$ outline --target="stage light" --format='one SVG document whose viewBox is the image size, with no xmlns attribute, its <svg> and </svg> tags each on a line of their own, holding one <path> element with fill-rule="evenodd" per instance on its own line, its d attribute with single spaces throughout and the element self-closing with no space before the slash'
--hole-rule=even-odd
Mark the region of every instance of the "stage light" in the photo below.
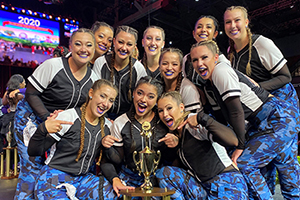
<svg viewBox="0 0 300 200">
<path fill-rule="evenodd" d="M 37 12 L 34 12 L 34 15 L 37 15 Z"/>
<path fill-rule="evenodd" d="M 76 22 L 77 26 L 79 23 L 77 20 Z"/>
<path fill-rule="evenodd" d="M 57 16 L 58 20 L 62 20 L 60 19 L 62 18 L 58 17 Z"/>
<path fill-rule="evenodd" d="M 8 7 L 6 6 L 3 8 L 6 10 L 8 10 Z"/>
<path fill-rule="evenodd" d="M 25 13 L 25 11 L 26 10 L 22 9 L 22 13 Z"/>
<path fill-rule="evenodd" d="M 66 20 L 67 23 L 69 21 L 67 17 Z"/>
<path fill-rule="evenodd" d="M 49 17 L 51 20 L 53 18 L 51 14 Z"/>
<path fill-rule="evenodd" d="M 67 20 L 63 19 L 62 18 L 62 22 L 65 22 Z"/>
<path fill-rule="evenodd" d="M 44 17 L 46 17 L 46 14 L 41 15 Z"/>
<path fill-rule="evenodd" d="M 10 9 L 14 11 L 16 9 L 14 7 L 10 7 L 12 8 Z"/>
<path fill-rule="evenodd" d="M 28 12 L 31 16 L 32 15 L 32 11 L 30 10 L 28 10 Z"/>
</svg>

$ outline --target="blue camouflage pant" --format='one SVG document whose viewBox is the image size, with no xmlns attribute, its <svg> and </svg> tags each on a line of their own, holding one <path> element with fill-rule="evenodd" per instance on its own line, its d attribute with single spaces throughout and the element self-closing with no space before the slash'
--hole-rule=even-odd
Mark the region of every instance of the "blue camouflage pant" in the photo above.
<svg viewBox="0 0 300 200">
<path fill-rule="evenodd" d="M 107 200 L 113 199 L 104 191 L 110 191 L 112 188 L 108 181 L 102 176 L 99 177 L 89 173 L 88 174 L 75 176 L 61 171 L 50 167 L 46 165 L 41 168 L 40 175 L 37 180 L 35 186 L 35 198 L 41 200 L 53 199 L 68 200 L 70 199 L 67 194 L 67 190 L 65 186 L 57 188 L 60 184 L 68 184 L 76 188 L 75 197 L 79 199 L 90 200 L 104 199 Z"/>
<path fill-rule="evenodd" d="M 271 91 L 271 95 L 272 93 L 274 96 L 286 101 L 293 105 L 299 112 L 299 100 L 295 89 L 291 83 L 289 83 L 278 89 Z M 273 195 L 275 192 L 276 173 L 276 169 L 275 165 L 271 162 L 271 163 L 266 166 L 266 167 L 261 169 L 261 172 L 266 180 L 266 181 L 271 192 Z M 298 153 L 298 147 L 297 143 L 298 141 L 298 137 L 295 137 L 295 142 L 293 142 L 293 146 L 292 148 L 295 153 L 296 157 Z"/>
<path fill-rule="evenodd" d="M 17 143 L 19 159 L 20 159 L 20 169 L 16 191 L 14 199 L 16 200 L 23 199 L 34 199 L 34 189 L 35 181 L 44 162 L 44 160 L 41 156 L 31 157 L 28 155 L 27 150 L 28 147 L 24 144 L 23 135 L 23 131 L 27 123 L 29 118 L 32 120 L 33 124 L 37 126 L 41 120 L 37 119 L 33 112 L 31 108 L 25 100 L 23 97 L 23 100 L 19 101 L 18 105 L 16 110 L 14 124 L 15 122 L 15 136 Z"/>
<path fill-rule="evenodd" d="M 222 173 L 217 175 L 211 179 L 205 182 L 198 182 L 195 178 L 191 176 L 183 169 L 176 167 L 171 166 L 167 166 L 162 168 L 157 172 L 156 176 L 159 182 L 160 187 L 175 190 L 175 193 L 170 198 L 178 200 L 196 199 L 200 200 L 205 199 L 214 200 L 218 199 L 227 200 L 244 200 L 248 199 L 248 192 L 247 185 L 242 175 L 237 171 L 230 171 Z"/>
<path fill-rule="evenodd" d="M 258 199 L 267 200 L 272 199 L 272 195 L 260 170 L 271 163 L 275 165 L 278 171 L 283 196 L 287 199 L 300 199 L 300 168 L 294 150 L 296 140 L 299 129 L 299 117 L 297 108 L 286 102 L 275 97 L 267 99 L 268 100 L 257 114 L 249 120 L 251 127 L 247 133 L 249 137 L 244 151 L 238 160 L 238 166 L 248 185 L 250 199 Z"/>
<path fill-rule="evenodd" d="M 123 181 L 127 186 L 140 187 L 144 182 L 144 178 L 142 174 L 141 176 L 137 173 L 139 172 L 134 172 L 127 168 L 123 165 L 118 175 L 119 179 Z M 117 199 L 117 196 L 112 187 L 111 185 L 111 187 L 107 187 L 105 193 L 109 199 Z M 131 198 L 136 200 L 138 199 L 142 199 L 139 197 L 133 197 Z M 152 197 L 152 199 L 158 199 L 160 198 Z M 155 187 L 155 182 L 154 184 L 152 180 L 153 187 L 154 185 Z M 153 176 L 150 178 L 154 178 Z M 111 184 L 109 183 L 108 183 L 109 185 Z"/>
</svg>

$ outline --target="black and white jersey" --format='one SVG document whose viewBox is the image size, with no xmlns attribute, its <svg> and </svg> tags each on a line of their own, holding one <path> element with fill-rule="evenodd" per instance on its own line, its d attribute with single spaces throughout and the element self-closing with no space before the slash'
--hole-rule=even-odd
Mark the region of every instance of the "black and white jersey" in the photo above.
<svg viewBox="0 0 300 200">
<path fill-rule="evenodd" d="M 160 81 L 162 80 L 161 77 L 161 73 L 159 67 L 153 72 L 148 68 L 146 68 L 146 72 L 148 76 L 152 76 L 151 77 L 156 79 Z"/>
<path fill-rule="evenodd" d="M 271 79 L 273 74 L 275 74 L 285 65 L 287 61 L 281 52 L 278 48 L 273 42 L 273 41 L 261 35 L 254 34 L 252 37 L 252 50 L 250 63 L 251 67 L 251 73 L 250 77 L 257 82 L 261 82 L 266 81 Z M 232 67 L 240 71 L 246 75 L 246 67 L 248 62 L 249 56 L 249 44 L 244 47 L 241 51 L 237 53 L 235 51 L 233 59 Z"/>
<path fill-rule="evenodd" d="M 89 90 L 95 81 L 99 79 L 97 75 L 89 68 L 88 68 L 85 76 L 79 81 L 74 77 L 72 73 L 68 63 L 68 59 L 63 57 L 53 58 L 47 60 L 40 65 L 33 73 L 28 79 L 28 80 L 33 86 L 37 91 L 41 93 L 40 97 L 43 103 L 49 112 L 52 112 L 59 109 L 63 110 L 74 107 L 81 106 L 85 102 L 88 95 Z"/>
<path fill-rule="evenodd" d="M 181 84 L 179 93 L 180 93 L 182 97 L 183 103 L 185 106 L 185 110 L 188 111 L 195 110 L 200 111 L 203 109 L 200 100 L 200 96 L 198 91 L 196 87 L 191 81 L 186 78 L 183 78 Z"/>
<path fill-rule="evenodd" d="M 118 71 L 113 67 L 114 73 L 113 71 L 114 76 L 112 82 L 118 87 L 119 93 L 112 107 L 109 112 L 114 113 L 118 116 L 128 111 L 132 103 L 128 98 L 128 93 L 129 89 L 130 89 L 132 94 L 136 84 L 139 80 L 141 78 L 147 75 L 146 71 L 144 67 L 140 62 L 133 58 L 132 57 L 132 62 L 133 66 L 132 71 L 132 83 L 130 88 L 129 87 L 130 83 L 130 66 L 128 65 L 124 68 L 122 70 Z M 111 58 L 112 54 L 102 56 L 96 59 L 93 69 L 96 74 L 101 78 L 108 80 L 111 80 Z"/>
<path fill-rule="evenodd" d="M 232 162 L 227 153 L 225 148 L 213 140 L 213 137 L 207 129 L 199 125 L 197 129 L 190 127 L 189 124 L 184 126 L 182 133 L 182 138 L 180 143 L 179 154 L 182 163 L 186 166 L 188 173 L 195 177 L 198 181 L 202 182 L 208 180 L 212 178 L 216 175 L 222 172 L 224 169 L 232 164 Z M 195 115 L 194 113 L 190 113 L 188 117 Z"/>
<path fill-rule="evenodd" d="M 62 124 L 62 130 L 56 133 L 52 133 L 50 134 L 57 142 L 51 147 L 50 154 L 45 162 L 45 163 L 51 167 L 71 174 L 78 175 L 87 173 L 90 167 L 95 160 L 96 156 L 99 156 L 101 144 L 102 137 L 101 132 L 100 122 L 95 126 L 91 125 L 86 120 L 85 125 L 84 145 L 81 157 L 79 159 L 77 163 L 75 160 L 79 151 L 80 143 L 81 115 L 81 111 L 80 108 L 72 108 L 59 113 L 56 119 L 61 120 L 74 122 L 72 125 Z M 105 118 L 105 124 L 104 122 L 105 132 L 105 136 L 110 134 L 109 130 L 111 126 L 111 122 Z"/>
<path fill-rule="evenodd" d="M 259 87 L 252 83 L 248 77 L 242 73 L 234 69 L 226 63 L 220 61 L 215 67 L 212 76 L 212 80 L 213 86 L 216 89 L 214 93 L 218 102 L 222 109 L 224 109 L 227 107 L 221 107 L 226 99 L 230 97 L 240 97 L 240 101 L 242 105 L 245 115 L 245 119 L 251 114 L 255 111 L 268 99 L 269 93 L 265 90 Z"/>
<path fill-rule="evenodd" d="M 138 152 L 145 148 L 145 142 L 143 138 L 140 134 L 142 129 L 142 125 L 132 116 L 134 114 L 130 111 L 116 118 L 110 130 L 112 136 L 118 138 L 121 142 L 115 142 L 113 146 L 119 146 L 117 147 L 123 146 L 124 154 L 125 158 L 125 162 L 128 168 L 132 169 L 136 169 L 136 165 L 134 164 L 133 157 L 133 149 Z M 158 142 L 158 140 L 164 137 L 168 132 L 168 128 L 161 121 L 157 115 L 150 121 L 152 134 L 150 149 L 155 151 L 160 150 L 162 154 L 162 161 L 166 159 L 168 160 L 177 153 L 172 151 L 172 155 L 167 155 L 166 151 L 168 149 L 164 142 Z M 131 146 L 134 145 L 134 147 Z"/>
</svg>

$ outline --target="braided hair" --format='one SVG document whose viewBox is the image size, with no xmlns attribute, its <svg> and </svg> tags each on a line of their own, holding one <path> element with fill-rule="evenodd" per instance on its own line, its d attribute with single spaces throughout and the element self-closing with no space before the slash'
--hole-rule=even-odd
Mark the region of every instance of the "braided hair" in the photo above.
<svg viewBox="0 0 300 200">
<path fill-rule="evenodd" d="M 162 59 L 165 53 L 169 52 L 172 53 L 176 53 L 178 55 L 180 64 L 180 67 L 182 67 L 183 59 L 183 54 L 181 50 L 177 48 L 170 47 L 165 49 L 164 49 L 161 54 L 159 61 L 160 66 L 161 65 Z M 177 77 L 175 91 L 180 91 L 180 88 L 183 78 L 182 70 L 178 75 Z M 166 84 L 162 76 L 162 80 L 164 85 L 164 91 L 166 88 Z"/>
<path fill-rule="evenodd" d="M 78 153 L 76 158 L 75 161 L 78 162 L 78 161 L 81 156 L 83 150 L 84 144 L 85 126 L 86 117 L 85 119 L 86 111 L 86 109 L 88 105 L 91 98 L 88 97 L 86 102 L 81 106 L 81 119 L 80 138 L 80 145 Z M 118 90 L 116 86 L 111 82 L 107 80 L 103 79 L 100 79 L 95 82 L 94 83 L 92 87 L 93 91 L 95 91 L 101 88 L 102 85 L 106 85 L 114 89 L 118 94 Z M 105 132 L 104 121 L 105 123 L 104 115 L 103 115 L 99 118 L 101 130 L 101 136 L 102 138 L 105 136 Z M 101 149 L 99 158 L 97 164 L 98 165 L 100 165 L 100 163 L 102 156 L 102 151 Z"/>
<path fill-rule="evenodd" d="M 137 30 L 133 28 L 128 26 L 123 25 L 118 27 L 117 28 L 115 36 L 116 38 L 118 34 L 123 31 L 124 32 L 131 34 L 135 37 L 135 42 L 137 42 L 138 38 L 138 32 Z M 132 95 L 131 91 L 132 83 L 132 77 L 133 59 L 131 55 L 129 57 L 129 72 L 130 76 L 129 89 L 127 95 L 129 101 L 132 101 Z M 116 55 L 114 51 L 112 53 L 111 62 L 110 71 L 111 69 L 111 74 L 110 78 L 113 83 L 114 81 L 114 71 L 115 57 Z"/>
<path fill-rule="evenodd" d="M 191 51 L 195 48 L 201 46 L 205 46 L 214 54 L 212 55 L 219 54 L 219 50 L 218 46 L 215 41 L 211 40 L 205 40 L 207 41 L 202 41 L 198 43 L 192 45 L 191 50 L 189 51 Z"/>
<path fill-rule="evenodd" d="M 135 88 L 135 89 L 139 87 L 142 84 L 146 84 L 144 83 L 151 85 L 155 87 L 157 95 L 157 99 L 160 97 L 163 91 L 163 87 L 161 81 L 157 80 L 157 79 L 150 76 L 144 76 L 146 77 L 142 77 L 138 82 Z M 130 152 L 132 153 L 136 148 L 136 142 L 134 141 L 133 132 L 134 127 L 133 124 L 134 120 L 135 122 L 135 117 L 136 111 L 133 105 L 131 111 L 130 115 L 130 119 L 131 123 L 130 128 L 130 134 L 132 142 L 131 143 Z M 155 126 L 156 125 L 158 120 L 156 114 L 154 117 L 154 124 Z M 153 129 L 152 130 L 153 136 L 152 134 L 152 139 L 155 138 L 155 130 L 154 132 L 155 127 L 154 125 Z M 157 109 L 154 107 L 153 107 L 153 109 Z M 153 112 L 155 112 L 154 110 Z"/>
<path fill-rule="evenodd" d="M 248 25 L 246 28 L 247 34 L 247 36 L 249 40 L 248 49 L 249 47 L 248 61 L 246 67 L 246 73 L 249 77 L 251 74 L 251 64 L 250 64 L 252 53 L 252 34 L 250 29 Z M 230 6 L 232 7 L 228 7 L 225 12 L 228 11 L 236 10 L 237 9 L 241 11 L 242 11 L 243 14 L 245 19 L 248 19 L 248 13 L 246 8 L 242 6 Z M 233 61 L 234 52 L 235 48 L 234 46 L 234 42 L 233 40 L 229 38 L 229 50 L 228 54 L 230 62 L 232 63 Z"/>
</svg>

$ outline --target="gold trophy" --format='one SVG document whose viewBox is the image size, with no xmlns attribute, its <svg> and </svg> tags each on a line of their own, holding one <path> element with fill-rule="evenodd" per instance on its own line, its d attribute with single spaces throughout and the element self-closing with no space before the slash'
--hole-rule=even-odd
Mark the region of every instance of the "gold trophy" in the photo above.
<svg viewBox="0 0 300 200">
<path fill-rule="evenodd" d="M 146 147 L 141 151 L 139 153 L 139 161 L 136 160 L 137 151 L 134 151 L 133 155 L 133 159 L 137 168 L 138 172 L 139 170 L 139 175 L 143 174 L 145 178 L 145 182 L 142 184 L 141 188 L 144 190 L 150 190 L 153 188 L 150 180 L 150 176 L 153 171 L 154 176 L 155 174 L 155 170 L 157 169 L 161 156 L 159 149 L 156 154 L 155 151 L 151 150 L 151 141 L 150 139 L 152 135 L 151 129 L 151 125 L 149 122 L 145 121 L 142 125 L 141 135 L 144 139 Z M 158 159 L 156 161 L 155 159 L 158 155 Z"/>
</svg>

